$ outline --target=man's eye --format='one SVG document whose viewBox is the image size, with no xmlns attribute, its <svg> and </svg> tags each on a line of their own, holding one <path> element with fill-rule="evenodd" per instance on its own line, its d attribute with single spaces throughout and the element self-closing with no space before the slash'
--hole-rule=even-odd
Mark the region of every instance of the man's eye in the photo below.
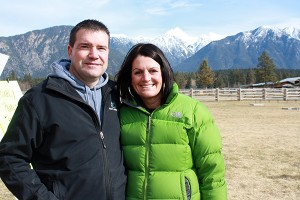
<svg viewBox="0 0 300 200">
<path fill-rule="evenodd" d="M 87 45 L 81 45 L 81 48 L 86 49 L 90 47 Z"/>
</svg>

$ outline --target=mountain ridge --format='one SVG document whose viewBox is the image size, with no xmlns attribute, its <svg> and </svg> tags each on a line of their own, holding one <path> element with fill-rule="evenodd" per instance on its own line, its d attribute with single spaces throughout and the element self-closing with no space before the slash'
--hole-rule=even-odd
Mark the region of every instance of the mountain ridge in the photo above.
<svg viewBox="0 0 300 200">
<path fill-rule="evenodd" d="M 163 50 L 172 66 L 175 71 L 192 72 L 197 70 L 203 59 L 207 59 L 210 67 L 215 70 L 220 69 L 247 68 L 251 68 L 256 67 L 257 59 L 262 51 L 266 50 L 268 54 L 274 61 L 277 67 L 284 68 L 298 69 L 300 61 L 300 31 L 292 27 L 288 27 L 283 29 L 262 26 L 253 30 L 241 32 L 227 37 L 218 34 L 202 35 L 198 37 L 192 37 L 187 34 L 178 27 L 170 30 L 164 34 L 155 38 L 139 37 L 132 38 L 123 34 L 112 34 L 111 38 L 109 62 L 108 73 L 115 74 L 118 70 L 129 49 L 135 44 L 139 42 L 149 42 L 157 45 Z M 73 26 L 55 26 L 44 29 L 32 31 L 14 36 L 4 37 L 0 37 L 0 52 L 10 56 L 10 57 L 0 78 L 5 78 L 14 70 L 18 77 L 22 77 L 26 74 L 30 74 L 34 77 L 44 77 L 51 72 L 50 64 L 55 61 L 61 58 L 67 58 L 67 47 L 70 31 Z"/>
<path fill-rule="evenodd" d="M 265 26 L 261 26 L 253 30 L 241 32 L 231 36 L 228 36 L 223 39 L 217 41 L 213 41 L 202 48 L 192 56 L 188 58 L 178 65 L 174 66 L 175 71 L 181 70 L 179 71 L 189 72 L 196 71 L 203 59 L 207 59 L 209 66 L 213 69 L 255 68 L 258 62 L 258 58 L 264 50 L 266 51 L 276 66 L 276 67 L 286 69 L 300 69 L 300 30 L 291 27 L 283 29 L 275 28 L 270 28 Z"/>
</svg>

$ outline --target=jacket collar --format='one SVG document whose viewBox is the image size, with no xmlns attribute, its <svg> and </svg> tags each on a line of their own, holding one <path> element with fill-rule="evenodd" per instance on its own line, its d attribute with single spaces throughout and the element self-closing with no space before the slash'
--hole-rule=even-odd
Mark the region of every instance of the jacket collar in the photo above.
<svg viewBox="0 0 300 200">
<path fill-rule="evenodd" d="M 178 85 L 174 82 L 170 92 L 165 103 L 162 105 L 166 105 L 171 103 L 175 98 L 178 94 L 179 90 Z M 121 99 L 121 102 L 127 105 L 141 109 L 143 108 L 136 100 L 135 98 L 130 98 L 132 99 Z"/>
</svg>

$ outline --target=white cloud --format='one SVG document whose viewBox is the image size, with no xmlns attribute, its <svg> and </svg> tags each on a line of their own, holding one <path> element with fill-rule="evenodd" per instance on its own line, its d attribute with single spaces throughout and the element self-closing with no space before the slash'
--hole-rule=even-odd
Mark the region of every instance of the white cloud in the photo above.
<svg viewBox="0 0 300 200">
<path fill-rule="evenodd" d="M 170 6 L 173 9 L 188 8 L 193 8 L 198 7 L 203 5 L 200 3 L 192 3 L 188 1 L 175 1 L 171 3 Z"/>
<path fill-rule="evenodd" d="M 48 27 L 62 25 L 74 25 L 83 20 L 88 18 L 97 19 L 105 23 L 114 34 L 139 35 L 153 36 L 155 34 L 161 34 L 175 27 L 179 27 L 184 30 L 188 30 L 198 35 L 213 32 L 224 35 L 231 34 L 235 34 L 239 32 L 253 29 L 263 25 L 280 26 L 293 26 L 300 29 L 300 13 L 298 9 L 300 6 L 300 0 L 266 0 L 262 1 L 256 0 L 247 1 L 227 0 L 212 0 L 208 1 L 190 0 L 149 0 L 145 1 L 135 0 L 126 1 L 120 0 L 88 0 L 84 1 L 80 0 L 54 0 L 48 1 L 42 0 L 32 0 L 28 1 L 20 0 L 8 0 L 1 3 L 0 11 L 1 15 L 0 22 L 0 36 L 10 36 Z"/>
<path fill-rule="evenodd" d="M 195 8 L 203 5 L 199 3 L 194 3 L 190 1 L 186 0 L 164 0 L 159 2 L 155 1 L 155 3 L 152 1 L 148 2 L 148 6 L 152 5 L 151 8 L 146 9 L 146 12 L 153 15 L 171 15 L 172 13 L 173 12 L 182 9 L 186 9 L 191 8 L 195 9 Z"/>
</svg>

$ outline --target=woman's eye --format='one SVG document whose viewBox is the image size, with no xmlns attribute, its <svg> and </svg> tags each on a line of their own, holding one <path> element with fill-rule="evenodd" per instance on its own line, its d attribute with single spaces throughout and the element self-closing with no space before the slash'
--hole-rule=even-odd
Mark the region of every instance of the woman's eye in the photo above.
<svg viewBox="0 0 300 200">
<path fill-rule="evenodd" d="M 140 71 L 136 71 L 135 70 L 134 75 L 138 75 L 142 73 Z"/>
<path fill-rule="evenodd" d="M 158 72 L 157 70 L 151 70 L 150 73 L 152 74 Z"/>
</svg>

